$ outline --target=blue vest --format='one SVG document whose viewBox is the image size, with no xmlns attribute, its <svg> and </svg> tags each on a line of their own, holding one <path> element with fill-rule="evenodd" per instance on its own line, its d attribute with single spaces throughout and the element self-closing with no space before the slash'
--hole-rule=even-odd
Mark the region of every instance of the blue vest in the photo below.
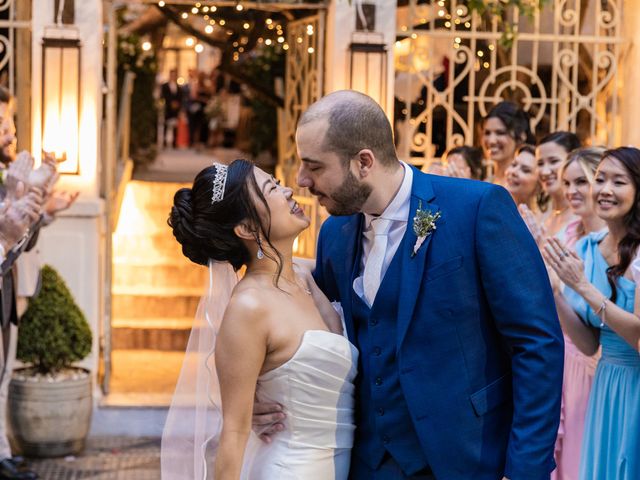
<svg viewBox="0 0 640 480">
<path fill-rule="evenodd" d="M 393 457 L 405 474 L 410 475 L 427 467 L 428 463 L 419 443 L 402 390 L 396 358 L 397 322 L 399 292 L 403 245 L 407 237 L 406 234 L 383 279 L 371 309 L 354 291 L 352 297 L 352 311 L 360 356 L 357 383 L 357 405 L 358 417 L 354 450 L 356 454 L 372 468 L 376 469 L 380 464 L 386 451 Z M 361 260 L 360 253 L 357 257 L 353 276 L 355 279 Z"/>
</svg>

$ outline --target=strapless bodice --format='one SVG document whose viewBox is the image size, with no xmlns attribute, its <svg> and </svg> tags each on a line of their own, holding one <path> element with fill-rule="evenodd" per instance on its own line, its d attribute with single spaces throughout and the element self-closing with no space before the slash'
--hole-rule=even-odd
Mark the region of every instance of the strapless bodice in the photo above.
<svg viewBox="0 0 640 480">
<path fill-rule="evenodd" d="M 299 346 L 292 358 L 282 365 L 258 377 L 256 396 L 259 402 L 280 403 L 286 416 L 284 430 L 274 435 L 271 443 L 260 445 L 252 471 L 251 479 L 340 479 L 347 479 L 350 455 L 354 433 L 354 379 L 357 373 L 358 350 L 344 337 L 324 330 L 309 330 L 304 333 Z"/>
</svg>

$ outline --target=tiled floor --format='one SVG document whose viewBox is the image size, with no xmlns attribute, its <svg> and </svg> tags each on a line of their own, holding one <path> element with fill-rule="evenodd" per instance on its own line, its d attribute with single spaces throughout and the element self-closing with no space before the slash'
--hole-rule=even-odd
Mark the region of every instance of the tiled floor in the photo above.
<svg viewBox="0 0 640 480">
<path fill-rule="evenodd" d="M 56 459 L 32 460 L 29 465 L 40 475 L 40 480 L 160 480 L 160 439 L 153 438 L 103 437 L 105 438 L 90 438 L 84 453 L 77 457 L 71 457 Z"/>
</svg>

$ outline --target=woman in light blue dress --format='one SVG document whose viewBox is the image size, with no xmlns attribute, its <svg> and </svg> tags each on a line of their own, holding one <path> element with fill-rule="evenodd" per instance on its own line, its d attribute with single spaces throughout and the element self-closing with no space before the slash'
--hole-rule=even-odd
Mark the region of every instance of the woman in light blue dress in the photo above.
<svg viewBox="0 0 640 480">
<path fill-rule="evenodd" d="M 602 345 L 602 356 L 598 364 L 587 412 L 580 468 L 580 480 L 640 480 L 640 355 L 636 349 L 640 336 L 640 318 L 634 314 L 640 302 L 636 284 L 632 279 L 630 265 L 640 245 L 640 150 L 628 146 L 606 152 L 597 170 L 592 191 L 596 212 L 607 224 L 609 232 L 592 233 L 578 242 L 574 254 L 556 239 L 549 239 L 544 252 L 546 259 L 566 285 L 563 294 L 557 288 L 556 295 L 559 316 L 564 329 L 583 353 L 591 355 Z"/>
</svg>

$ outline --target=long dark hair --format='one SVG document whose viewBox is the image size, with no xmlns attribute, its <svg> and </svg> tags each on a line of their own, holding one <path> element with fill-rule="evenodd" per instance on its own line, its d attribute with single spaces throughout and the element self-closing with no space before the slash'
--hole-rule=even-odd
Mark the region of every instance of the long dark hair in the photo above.
<svg viewBox="0 0 640 480">
<path fill-rule="evenodd" d="M 548 143 L 554 143 L 560 146 L 568 153 L 569 153 L 576 149 L 581 147 L 581 143 L 580 140 L 576 134 L 571 132 L 565 131 L 556 131 L 545 136 L 538 142 L 538 146 Z"/>
<path fill-rule="evenodd" d="M 608 282 L 612 290 L 611 301 L 615 303 L 617 298 L 617 293 L 616 282 L 619 277 L 623 276 L 631 263 L 635 253 L 640 245 L 640 150 L 633 147 L 622 147 L 609 150 L 604 153 L 602 158 L 612 157 L 621 163 L 629 175 L 635 187 L 635 196 L 633 206 L 623 219 L 627 231 L 625 235 L 619 242 L 618 246 L 619 263 L 608 268 L 607 273 Z"/>
<path fill-rule="evenodd" d="M 502 101 L 494 106 L 483 120 L 483 124 L 490 118 L 498 118 L 504 124 L 510 135 L 516 142 L 517 146 L 523 143 L 531 144 L 535 144 L 535 138 L 531 130 L 529 114 L 514 103 L 507 101 Z"/>
<path fill-rule="evenodd" d="M 229 262 L 235 270 L 249 264 L 251 257 L 250 252 L 234 231 L 235 227 L 244 221 L 253 230 L 257 240 L 264 241 L 271 247 L 269 251 L 265 249 L 264 254 L 278 265 L 275 284 L 280 276 L 283 266 L 282 256 L 269 240 L 270 235 L 271 221 L 267 203 L 256 181 L 253 173 L 254 165 L 245 159 L 234 160 L 228 167 L 223 199 L 217 202 L 212 202 L 214 180 L 218 167 L 214 165 L 204 169 L 196 176 L 192 188 L 182 188 L 176 192 L 168 221 L 175 237 L 182 247 L 182 253 L 194 263 L 207 266 L 210 259 L 218 261 Z M 260 202 L 267 213 L 266 219 L 261 217 L 254 199 Z"/>
<path fill-rule="evenodd" d="M 460 154 L 470 168 L 472 178 L 479 180 L 483 178 L 483 168 L 482 164 L 483 154 L 482 149 L 465 145 L 452 148 L 446 152 L 446 157 L 456 154 Z"/>
</svg>

